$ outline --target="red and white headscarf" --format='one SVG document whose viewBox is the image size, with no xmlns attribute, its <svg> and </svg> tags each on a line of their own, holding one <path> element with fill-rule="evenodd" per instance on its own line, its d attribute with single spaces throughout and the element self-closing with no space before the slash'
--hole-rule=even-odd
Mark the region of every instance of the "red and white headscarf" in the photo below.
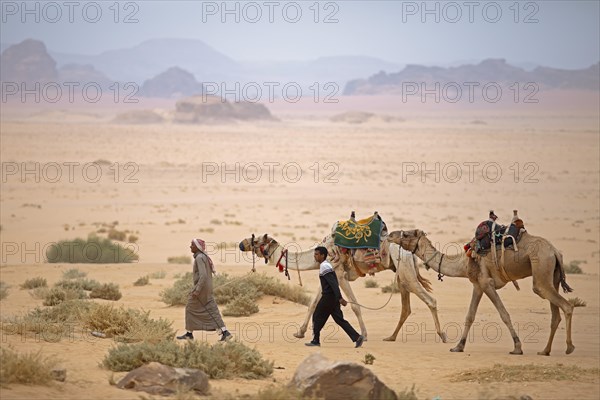
<svg viewBox="0 0 600 400">
<path fill-rule="evenodd" d="M 212 273 L 216 273 L 215 269 L 214 264 L 211 259 L 206 253 L 205 247 L 206 249 L 205 241 L 201 239 L 197 238 L 196 238 L 192 240 L 192 242 L 199 250 L 201 252 L 207 257 L 208 262 L 211 269 Z"/>
</svg>

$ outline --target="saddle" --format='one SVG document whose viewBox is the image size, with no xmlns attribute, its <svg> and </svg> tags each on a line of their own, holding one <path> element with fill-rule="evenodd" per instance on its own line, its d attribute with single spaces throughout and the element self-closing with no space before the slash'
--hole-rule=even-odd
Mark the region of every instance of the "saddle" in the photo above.
<svg viewBox="0 0 600 400">
<path fill-rule="evenodd" d="M 491 248 L 493 242 L 497 249 L 502 247 L 506 248 L 513 248 L 515 241 L 518 243 L 521 237 L 521 230 L 515 223 L 511 223 L 509 226 L 497 225 L 493 222 L 488 220 L 480 223 L 476 230 L 474 239 L 473 239 L 471 248 L 478 254 L 485 255 Z"/>
<path fill-rule="evenodd" d="M 342 257 L 346 258 L 358 275 L 362 277 L 366 275 L 355 265 L 358 263 L 363 263 L 368 265 L 369 269 L 368 273 L 373 276 L 375 272 L 383 271 L 382 263 L 388 260 L 388 251 L 387 238 L 388 230 L 386 225 L 377 212 L 370 217 L 356 222 L 354 210 L 349 220 L 343 221 L 339 221 L 333 226 L 332 233 L 335 247 L 334 254 L 334 261 L 338 261 Z"/>
</svg>

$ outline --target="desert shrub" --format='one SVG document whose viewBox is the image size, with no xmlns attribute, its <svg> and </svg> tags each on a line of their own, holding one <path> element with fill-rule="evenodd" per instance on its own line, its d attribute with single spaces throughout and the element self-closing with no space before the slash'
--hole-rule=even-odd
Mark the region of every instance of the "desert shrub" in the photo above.
<svg viewBox="0 0 600 400">
<path fill-rule="evenodd" d="M 174 257 L 169 257 L 167 258 L 167 262 L 173 264 L 190 264 L 192 260 L 190 256 L 172 256 Z"/>
<path fill-rule="evenodd" d="M 36 308 L 26 314 L 11 317 L 3 319 L 2 324 L 2 330 L 10 334 L 17 334 L 24 335 L 28 332 L 33 332 L 41 335 L 44 341 L 54 342 L 58 341 L 63 335 L 69 335 L 72 327 L 87 313 L 94 303 L 81 300 L 71 300 L 62 302 L 54 307 L 46 308 Z"/>
<path fill-rule="evenodd" d="M 166 272 L 162 270 L 160 271 L 154 272 L 149 274 L 149 277 L 152 279 L 164 279 L 166 276 Z"/>
<path fill-rule="evenodd" d="M 400 291 L 397 285 L 397 283 L 395 280 L 393 283 L 388 285 L 381 288 L 382 293 L 399 293 Z"/>
<path fill-rule="evenodd" d="M 125 241 L 127 236 L 127 233 L 123 231 L 119 231 L 113 228 L 108 231 L 108 239 L 120 241 Z"/>
<path fill-rule="evenodd" d="M 105 283 L 98 287 L 95 287 L 90 293 L 90 298 L 98 298 L 115 301 L 121 299 L 122 295 L 117 284 L 111 283 Z"/>
<path fill-rule="evenodd" d="M 42 305 L 49 306 L 54 306 L 59 304 L 65 301 L 77 299 L 85 299 L 88 297 L 86 292 L 82 289 L 72 289 L 52 288 L 47 292 Z"/>
<path fill-rule="evenodd" d="M 31 296 L 35 299 L 45 299 L 48 294 L 50 290 L 48 287 L 39 287 L 34 289 L 29 292 Z"/>
<path fill-rule="evenodd" d="M 173 287 L 163 290 L 160 294 L 161 300 L 165 303 L 171 306 L 178 305 L 185 305 L 187 302 L 190 293 L 193 287 L 193 275 L 190 271 L 175 281 Z M 213 283 L 214 286 L 214 280 Z"/>
<path fill-rule="evenodd" d="M 568 264 L 564 266 L 564 270 L 566 273 L 573 274 L 581 274 L 584 272 L 583 271 L 579 265 L 585 262 L 583 261 L 576 260 L 572 261 Z"/>
<path fill-rule="evenodd" d="M 146 342 L 134 344 L 121 344 L 110 350 L 103 362 L 104 367 L 116 372 L 132 370 L 146 363 L 154 361 L 175 367 L 183 367 L 200 369 L 214 379 L 227 379 L 238 377 L 249 379 L 257 379 L 271 375 L 273 371 L 273 363 L 263 359 L 258 351 L 238 342 L 218 343 L 210 346 L 207 342 L 187 341 L 183 346 L 171 341 L 164 341 L 154 344 Z"/>
<path fill-rule="evenodd" d="M 80 270 L 76 268 L 72 268 L 68 270 L 63 272 L 63 279 L 72 279 L 83 278 L 87 276 L 87 272 L 80 271 Z"/>
<path fill-rule="evenodd" d="M 64 288 L 62 289 L 83 290 L 90 291 L 101 286 L 101 285 L 98 281 L 91 279 L 86 279 L 81 278 L 77 279 L 67 280 L 62 280 L 56 283 L 54 287 Z"/>
<path fill-rule="evenodd" d="M 583 300 L 578 297 L 574 297 L 576 298 L 570 298 L 568 299 L 569 303 L 575 307 L 583 307 L 587 306 L 587 303 Z"/>
<path fill-rule="evenodd" d="M 131 234 L 131 236 L 130 234 L 127 240 L 130 243 L 137 243 L 137 242 L 139 239 L 139 237 L 135 235 Z"/>
<path fill-rule="evenodd" d="M 374 362 L 376 358 L 370 353 L 366 353 L 363 360 L 363 363 L 368 365 L 372 365 Z"/>
<path fill-rule="evenodd" d="M 12 350 L 2 348 L 1 353 L 2 364 L 0 362 L 0 384 L 5 385 L 11 383 L 18 383 L 32 385 L 45 385 L 52 381 L 52 369 L 57 365 L 57 359 L 45 357 L 39 351 L 35 353 L 19 353 Z"/>
<path fill-rule="evenodd" d="M 134 283 L 134 286 L 144 286 L 149 284 L 150 277 L 147 275 L 137 279 Z"/>
<path fill-rule="evenodd" d="M 378 284 L 376 280 L 372 279 L 368 279 L 366 280 L 365 281 L 365 287 L 368 288 L 377 288 L 378 286 Z"/>
<path fill-rule="evenodd" d="M 0 282 L 0 300 L 4 299 L 8 296 L 9 290 L 8 292 L 9 285 L 8 285 L 4 282 Z"/>
<path fill-rule="evenodd" d="M 234 316 L 232 317 L 248 316 L 257 313 L 259 310 L 258 306 L 256 303 L 256 299 L 250 295 L 244 294 L 227 303 L 227 305 L 223 311 L 223 316 Z"/>
<path fill-rule="evenodd" d="M 130 249 L 113 242 L 109 239 L 103 238 L 99 238 L 96 236 L 90 236 L 86 239 L 79 238 L 72 240 L 64 240 L 50 246 L 46 252 L 46 257 L 49 263 L 57 263 L 61 262 L 68 263 L 128 263 L 138 260 L 138 255 Z"/>
<path fill-rule="evenodd" d="M 156 320 L 149 317 L 149 312 L 128 308 L 116 308 L 111 305 L 105 304 L 97 304 L 86 313 L 82 315 L 81 321 L 83 326 L 93 331 L 101 332 L 108 337 L 114 337 L 116 341 L 131 342 L 145 341 L 155 343 L 173 338 L 175 334 L 171 326 L 173 322 L 160 318 Z"/>
<path fill-rule="evenodd" d="M 47 282 L 45 278 L 41 277 L 36 277 L 34 278 L 28 279 L 22 284 L 20 285 L 21 289 L 33 289 L 41 287 L 47 287 Z"/>
</svg>

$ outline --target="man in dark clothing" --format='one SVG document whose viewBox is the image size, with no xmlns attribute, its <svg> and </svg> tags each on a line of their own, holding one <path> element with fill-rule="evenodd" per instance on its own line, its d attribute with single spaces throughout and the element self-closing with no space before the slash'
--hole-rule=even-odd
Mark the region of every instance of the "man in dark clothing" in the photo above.
<svg viewBox="0 0 600 400">
<path fill-rule="evenodd" d="M 330 315 L 334 320 L 348 335 L 355 344 L 356 348 L 360 347 L 364 341 L 364 337 L 357 332 L 344 318 L 340 305 L 347 306 L 347 301 L 342 298 L 337 277 L 332 265 L 326 260 L 328 253 L 327 248 L 319 246 L 315 248 L 314 255 L 315 261 L 321 264 L 319 273 L 322 290 L 322 296 L 313 314 L 313 326 L 314 336 L 312 341 L 306 344 L 306 346 L 320 346 L 320 332 Z"/>
</svg>

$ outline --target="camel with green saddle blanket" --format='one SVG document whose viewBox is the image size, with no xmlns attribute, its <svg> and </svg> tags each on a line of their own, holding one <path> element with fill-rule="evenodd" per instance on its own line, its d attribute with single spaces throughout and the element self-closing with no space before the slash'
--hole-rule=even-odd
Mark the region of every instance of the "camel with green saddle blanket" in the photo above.
<svg viewBox="0 0 600 400">
<path fill-rule="evenodd" d="M 497 292 L 509 282 L 533 276 L 533 292 L 550 302 L 551 314 L 551 330 L 545 349 L 537 354 L 550 356 L 553 339 L 561 319 L 559 309 L 563 310 L 566 320 L 566 355 L 574 351 L 571 335 L 571 325 L 573 306 L 558 292 L 559 284 L 565 292 L 573 291 L 566 282 L 563 266 L 562 254 L 546 239 L 531 235 L 526 230 L 522 233 L 518 248 L 505 250 L 503 271 L 499 271 L 497 255 L 490 252 L 483 256 L 477 255 L 473 258 L 464 253 L 450 256 L 440 252 L 436 249 L 423 231 L 416 229 L 415 230 L 390 232 L 387 239 L 398 244 L 424 261 L 425 266 L 447 276 L 468 278 L 473 285 L 470 307 L 466 316 L 465 327 L 460 342 L 450 351 L 455 352 L 463 352 L 467 337 L 476 315 L 479 303 L 484 293 L 493 303 L 510 332 L 514 342 L 514 350 L 509 354 L 523 354 L 520 340 L 512 324 L 510 316 Z"/>
<path fill-rule="evenodd" d="M 336 273 L 341 289 L 347 297 L 353 311 L 357 317 L 363 337 L 367 338 L 367 332 L 357 300 L 349 283 L 363 276 L 388 269 L 395 272 L 394 281 L 400 289 L 403 312 L 399 326 L 406 320 L 405 310 L 410 310 L 410 293 L 414 293 L 418 297 L 429 307 L 433 317 L 437 332 L 443 342 L 446 342 L 446 335 L 441 329 L 437 313 L 437 300 L 429 294 L 432 290 L 430 281 L 420 275 L 413 256 L 397 245 L 384 240 L 379 251 L 379 256 L 381 260 L 374 265 L 372 259 L 365 260 L 360 258 L 365 254 L 353 257 L 352 251 L 346 251 L 336 245 L 334 237 L 336 229 L 334 224 L 333 233 L 324 238 L 320 245 L 326 247 L 332 256 L 330 261 Z M 284 270 L 285 263 L 288 269 L 299 271 L 319 270 L 319 265 L 314 259 L 314 250 L 315 246 L 303 251 L 290 251 L 268 234 L 258 237 L 253 236 L 240 242 L 239 248 L 243 251 L 253 251 L 257 257 L 264 258 L 265 262 L 279 267 L 280 271 Z M 303 338 L 308 328 L 309 321 L 321 296 L 322 291 L 318 290 L 309 307 L 307 315 L 298 332 L 294 336 Z M 394 334 L 383 340 L 394 341 L 399 327 Z"/>
</svg>

